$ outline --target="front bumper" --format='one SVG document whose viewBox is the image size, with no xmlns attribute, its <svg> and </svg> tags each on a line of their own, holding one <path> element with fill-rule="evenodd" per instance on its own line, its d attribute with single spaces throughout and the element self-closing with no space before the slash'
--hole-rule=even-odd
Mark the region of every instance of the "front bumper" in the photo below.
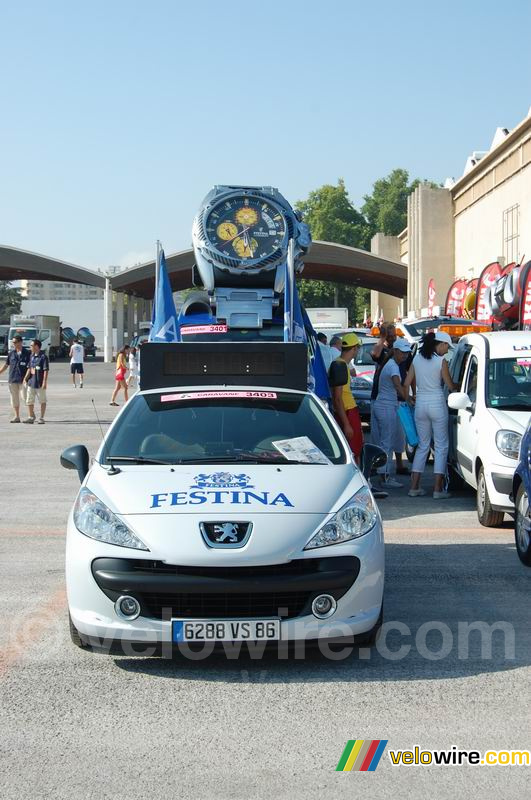
<svg viewBox="0 0 531 800">
<path fill-rule="evenodd" d="M 514 512 L 514 503 L 511 498 L 514 474 L 517 464 L 516 460 L 513 468 L 498 464 L 484 465 L 488 492 L 491 505 L 495 510 L 507 512 Z"/>
<path fill-rule="evenodd" d="M 146 559 L 146 554 L 99 543 L 80 534 L 70 520 L 67 541 L 66 577 L 69 608 L 73 623 L 83 637 L 104 644 L 131 642 L 154 644 L 171 643 L 171 618 L 188 619 L 264 619 L 275 617 L 281 619 L 281 640 L 293 641 L 350 636 L 367 632 L 377 624 L 383 597 L 384 571 L 384 549 L 382 529 L 379 521 L 370 533 L 352 542 L 306 552 L 287 563 L 213 568 L 170 565 L 160 560 Z M 141 616 L 132 621 L 124 620 L 115 613 L 114 602 L 122 594 L 131 594 L 138 598 L 142 608 Z M 317 619 L 311 612 L 311 600 L 320 593 L 331 594 L 337 601 L 337 611 L 326 620 Z"/>
</svg>

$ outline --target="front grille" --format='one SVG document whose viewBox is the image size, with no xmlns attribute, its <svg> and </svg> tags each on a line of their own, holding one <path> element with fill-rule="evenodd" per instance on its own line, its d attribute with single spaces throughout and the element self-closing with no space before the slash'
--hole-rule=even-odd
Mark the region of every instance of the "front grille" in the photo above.
<svg viewBox="0 0 531 800">
<path fill-rule="evenodd" d="M 208 594 L 204 593 L 160 595 L 156 594 L 144 594 L 141 599 L 143 615 L 160 619 L 181 618 L 205 618 L 209 619 L 226 618 L 280 617 L 287 619 L 300 615 L 309 601 L 312 592 L 285 592 L 283 593 L 268 593 Z"/>
<path fill-rule="evenodd" d="M 316 559 L 309 558 L 294 560 L 288 563 L 259 566 L 219 567 L 170 565 L 164 562 L 145 559 L 132 559 L 129 563 L 132 569 L 143 572 L 148 572 L 154 575 L 162 574 L 181 575 L 193 575 L 203 577 L 225 578 L 229 579 L 246 578 L 275 577 L 279 575 L 297 575 L 319 571 L 321 564 L 325 567 L 331 567 L 334 561 L 330 559 Z M 353 572 L 355 567 L 353 562 L 352 568 Z"/>
</svg>

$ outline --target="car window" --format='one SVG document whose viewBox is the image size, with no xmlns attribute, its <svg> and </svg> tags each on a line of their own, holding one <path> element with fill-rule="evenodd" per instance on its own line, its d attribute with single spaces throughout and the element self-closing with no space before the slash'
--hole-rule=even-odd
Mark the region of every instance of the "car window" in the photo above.
<svg viewBox="0 0 531 800">
<path fill-rule="evenodd" d="M 531 408 L 531 371 L 530 360 L 523 358 L 505 358 L 503 359 L 490 359 L 488 366 L 487 403 L 489 407 L 504 409 L 526 410 Z"/>
<path fill-rule="evenodd" d="M 461 386 L 465 373 L 466 368 L 468 364 L 468 356 L 471 350 L 471 345 L 464 345 L 456 347 L 458 348 L 452 354 L 450 365 L 450 372 L 453 381 Z"/>
<path fill-rule="evenodd" d="M 465 388 L 464 390 L 469 397 L 471 402 L 475 403 L 477 398 L 478 363 L 476 356 L 472 355 L 468 361 L 468 370 Z"/>
<path fill-rule="evenodd" d="M 274 460 L 282 458 L 272 442 L 306 435 L 334 463 L 346 463 L 346 458 L 343 446 L 319 402 L 310 396 L 284 392 L 271 392 L 272 399 L 240 399 L 214 398 L 202 399 L 199 392 L 194 392 L 194 397 L 188 400 L 179 399 L 182 393 L 137 395 L 131 399 L 109 434 L 102 458 L 123 456 L 173 461 L 184 460 L 200 463 L 201 459 L 230 457 L 243 460 L 251 454 Z"/>
<path fill-rule="evenodd" d="M 375 366 L 375 363 L 371 356 L 371 352 L 375 345 L 377 341 L 372 341 L 367 343 L 363 343 L 360 347 L 357 355 L 354 360 L 354 364 L 358 366 Z"/>
</svg>

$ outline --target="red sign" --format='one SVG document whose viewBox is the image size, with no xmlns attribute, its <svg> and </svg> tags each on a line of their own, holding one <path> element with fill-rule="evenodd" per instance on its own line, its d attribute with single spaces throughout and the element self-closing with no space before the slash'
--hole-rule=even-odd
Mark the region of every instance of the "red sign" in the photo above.
<svg viewBox="0 0 531 800">
<path fill-rule="evenodd" d="M 454 316 L 461 317 L 463 313 L 463 306 L 467 285 L 467 281 L 461 277 L 455 281 L 451 286 L 448 292 L 446 300 L 445 314 L 449 316 Z"/>
<path fill-rule="evenodd" d="M 428 316 L 433 316 L 433 311 L 435 303 L 435 287 L 434 280 L 430 279 L 428 286 Z"/>
<path fill-rule="evenodd" d="M 521 269 L 519 278 L 521 283 L 520 284 L 522 288 L 520 310 L 520 328 L 523 330 L 531 330 L 531 261 L 525 264 Z"/>
<path fill-rule="evenodd" d="M 475 317 L 476 321 L 484 322 L 488 324 L 492 324 L 493 318 L 492 308 L 490 302 L 490 290 L 502 273 L 502 266 L 497 262 L 493 262 L 484 268 L 479 278 L 476 298 Z"/>
</svg>

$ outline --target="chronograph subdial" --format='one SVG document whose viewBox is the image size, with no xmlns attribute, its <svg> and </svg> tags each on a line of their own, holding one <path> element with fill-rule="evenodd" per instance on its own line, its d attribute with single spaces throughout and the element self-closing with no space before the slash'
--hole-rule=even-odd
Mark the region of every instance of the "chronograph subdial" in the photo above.
<svg viewBox="0 0 531 800">
<path fill-rule="evenodd" d="M 236 225 L 229 221 L 225 221 L 217 226 L 216 232 L 219 238 L 224 241 L 228 241 L 232 240 L 236 237 L 238 233 L 238 229 Z"/>
<path fill-rule="evenodd" d="M 240 258 L 253 258 L 258 246 L 257 239 L 239 236 L 233 240 L 232 244 L 235 251 Z"/>
<path fill-rule="evenodd" d="M 257 210 L 249 206 L 245 206 L 240 208 L 236 211 L 235 218 L 238 223 L 243 226 L 251 226 L 257 223 L 259 218 Z"/>
</svg>

